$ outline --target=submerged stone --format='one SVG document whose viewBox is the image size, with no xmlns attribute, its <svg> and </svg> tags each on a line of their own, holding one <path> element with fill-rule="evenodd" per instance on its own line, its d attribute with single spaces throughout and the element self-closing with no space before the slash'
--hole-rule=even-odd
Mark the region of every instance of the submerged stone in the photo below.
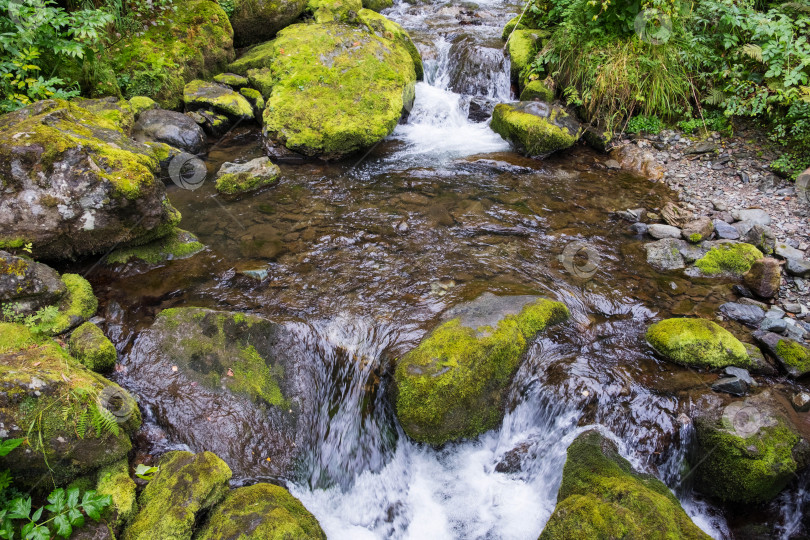
<svg viewBox="0 0 810 540">
<path fill-rule="evenodd" d="M 158 471 L 141 494 L 138 501 L 140 510 L 124 532 L 122 538 L 126 540 L 152 540 L 157 538 L 176 540 L 191 540 L 193 532 L 193 528 L 198 517 L 218 503 L 228 491 L 228 482 L 233 474 L 227 464 L 210 451 L 197 454 L 181 451 L 173 451 L 164 455 L 158 465 Z"/>
<path fill-rule="evenodd" d="M 34 257 L 51 259 L 72 258 L 95 253 L 133 242 L 142 242 L 165 235 L 173 224 L 179 221 L 179 213 L 169 204 L 163 183 L 154 176 L 159 171 L 159 160 L 153 149 L 130 139 L 114 122 L 71 103 L 60 100 L 45 100 L 0 117 L 0 175 L 3 179 L 3 189 L 0 193 L 0 207 L 5 209 L 0 215 L 0 249 L 11 247 L 19 248 L 31 242 Z"/>
<path fill-rule="evenodd" d="M 218 540 L 228 538 L 246 538 L 274 540 L 297 539 L 326 540 L 326 536 L 322 530 L 316 518 L 305 508 L 301 502 L 282 487 L 265 483 L 260 483 L 247 487 L 242 487 L 228 493 L 222 502 L 212 510 L 207 521 L 195 537 L 196 540 Z"/>
<path fill-rule="evenodd" d="M 540 536 L 540 540 L 565 540 L 577 538 L 654 538 L 709 539 L 707 535 L 693 523 L 669 488 L 654 476 L 635 472 L 629 462 L 620 456 L 614 443 L 595 431 L 587 431 L 577 437 L 568 449 L 556 507 Z"/>
<path fill-rule="evenodd" d="M 566 320 L 570 313 L 563 303 L 529 296 L 501 297 L 486 293 L 473 302 L 455 308 L 446 315 L 448 319 L 398 362 L 395 374 L 397 415 L 406 433 L 416 441 L 438 444 L 465 437 L 473 437 L 497 426 L 503 415 L 503 401 L 508 387 L 532 339 L 547 327 Z"/>
<path fill-rule="evenodd" d="M 277 182 L 281 172 L 278 166 L 273 163 L 266 157 L 260 157 L 245 163 L 224 163 L 217 174 L 216 187 L 218 192 L 228 195 L 235 195 L 252 191 Z"/>
<path fill-rule="evenodd" d="M 204 250 L 206 246 L 199 242 L 198 238 L 189 232 L 176 227 L 170 234 L 162 238 L 140 246 L 115 250 L 105 258 L 106 264 L 122 264 L 132 262 L 141 262 L 149 264 L 157 264 L 172 260 L 176 260 L 188 258 Z"/>
<path fill-rule="evenodd" d="M 696 318 L 674 318 L 660 321 L 650 326 L 646 334 L 646 339 L 656 352 L 670 361 L 687 366 L 716 369 L 732 366 L 747 368 L 752 365 L 749 355 L 744 345 L 728 331 L 712 321 Z"/>
<path fill-rule="evenodd" d="M 491 128 L 502 137 L 514 145 L 519 152 L 531 157 L 544 157 L 556 151 L 568 148 L 577 142 L 582 130 L 578 121 L 560 106 L 536 101 L 503 103 L 496 106 L 492 114 Z"/>
</svg>

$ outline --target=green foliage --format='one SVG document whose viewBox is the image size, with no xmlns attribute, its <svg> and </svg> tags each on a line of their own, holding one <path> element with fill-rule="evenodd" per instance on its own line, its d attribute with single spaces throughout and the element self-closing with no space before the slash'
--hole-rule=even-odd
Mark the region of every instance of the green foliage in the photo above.
<svg viewBox="0 0 810 540">
<path fill-rule="evenodd" d="M 35 101 L 50 98 L 66 98 L 78 95 L 78 90 L 72 83 L 51 75 L 65 60 L 82 58 L 89 47 L 98 41 L 101 29 L 114 19 L 110 14 L 98 9 L 87 9 L 70 13 L 51 0 L 0 0 L 0 112 L 15 110 Z"/>
<path fill-rule="evenodd" d="M 235 0 L 218 0 L 218 3 L 223 10 L 230 19 L 235 12 L 236 6 Z"/>
<path fill-rule="evenodd" d="M 691 117 L 678 122 L 677 125 L 685 134 L 692 134 L 702 132 L 706 132 L 717 131 L 726 135 L 732 135 L 732 126 L 728 118 L 720 111 L 704 111 L 702 117 L 692 118 Z"/>
<path fill-rule="evenodd" d="M 34 336 L 44 336 L 51 327 L 53 323 L 59 315 L 59 309 L 55 306 L 48 306 L 38 309 L 35 313 L 27 315 L 21 314 L 19 304 L 14 303 L 12 304 L 2 304 L 2 321 L 12 323 L 22 324 L 28 328 Z"/>
<path fill-rule="evenodd" d="M 81 528 L 85 522 L 85 515 L 96 521 L 100 520 L 102 511 L 113 502 L 109 495 L 100 495 L 91 489 L 82 495 L 80 488 L 56 489 L 47 498 L 48 504 L 34 509 L 31 496 L 19 494 L 16 490 L 13 498 L 6 497 L 12 479 L 7 470 L 0 474 L 0 539 L 11 540 L 19 537 L 28 540 L 49 540 L 54 537 L 69 538 L 75 528 Z M 0 442 L 0 457 L 4 457 L 21 444 L 24 439 L 11 439 Z"/>
<path fill-rule="evenodd" d="M 630 118 L 627 123 L 626 131 L 632 133 L 659 134 L 664 128 L 664 124 L 657 116 L 650 116 L 640 115 Z"/>
<path fill-rule="evenodd" d="M 148 481 L 152 480 L 154 476 L 158 471 L 158 467 L 152 467 L 142 464 L 138 464 L 135 470 L 135 475 L 139 478 Z"/>
</svg>

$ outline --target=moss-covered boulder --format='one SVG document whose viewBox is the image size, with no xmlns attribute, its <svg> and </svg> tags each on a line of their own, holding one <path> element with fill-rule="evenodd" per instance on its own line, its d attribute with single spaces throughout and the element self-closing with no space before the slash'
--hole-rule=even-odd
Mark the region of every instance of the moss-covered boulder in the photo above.
<svg viewBox="0 0 810 540">
<path fill-rule="evenodd" d="M 277 182 L 280 175 L 280 169 L 266 157 L 262 157 L 243 163 L 224 163 L 217 174 L 216 187 L 217 191 L 226 195 L 235 195 L 250 192 Z"/>
<path fill-rule="evenodd" d="M 101 373 L 111 371 L 117 360 L 117 352 L 115 347 L 98 326 L 90 322 L 86 322 L 77 328 L 71 333 L 68 344 L 70 353 L 74 358 L 93 371 Z"/>
<path fill-rule="evenodd" d="M 653 476 L 634 471 L 629 462 L 620 456 L 614 443 L 595 431 L 588 431 L 578 436 L 568 449 L 556 507 L 540 536 L 540 540 L 568 540 L 578 538 L 611 539 L 618 538 L 642 540 L 650 538 L 707 539 L 711 538 L 692 522 L 672 492 L 659 480 Z"/>
<path fill-rule="evenodd" d="M 28 258 L 16 256 L 4 251 L 0 251 L 0 304 L 10 305 L 20 314 L 30 314 L 41 308 L 58 302 L 67 291 L 66 286 L 57 272 L 48 266 L 34 261 Z"/>
<path fill-rule="evenodd" d="M 138 394 L 144 406 L 155 410 L 155 420 L 178 441 L 197 451 L 207 449 L 224 458 L 238 475 L 276 476 L 287 474 L 302 444 L 297 427 L 311 379 L 308 371 L 301 364 L 304 358 L 294 334 L 284 326 L 254 315 L 197 308 L 172 308 L 161 311 L 151 327 L 141 333 L 132 350 L 123 361 L 130 378 L 129 383 Z"/>
<path fill-rule="evenodd" d="M 228 491 L 228 482 L 233 474 L 227 464 L 210 451 L 197 454 L 181 451 L 175 451 L 165 454 L 158 464 L 158 471 L 141 494 L 138 501 L 140 510 L 125 530 L 122 536 L 123 540 L 151 540 L 159 538 L 169 540 L 191 540 L 194 524 L 198 517 L 218 503 Z"/>
<path fill-rule="evenodd" d="M 213 81 L 230 87 L 237 90 L 242 88 L 249 87 L 250 82 L 246 77 L 232 73 L 220 73 L 213 77 Z"/>
<path fill-rule="evenodd" d="M 43 321 L 43 330 L 50 335 L 62 334 L 76 327 L 94 316 L 98 306 L 98 302 L 88 281 L 77 274 L 63 274 L 62 280 L 66 287 L 66 293 L 57 305 L 58 312 L 54 318 L 48 321 Z"/>
<path fill-rule="evenodd" d="M 424 75 L 423 66 L 421 55 L 418 50 L 407 31 L 402 28 L 399 24 L 376 12 L 378 10 L 367 9 L 363 9 L 358 12 L 357 23 L 365 25 L 371 31 L 381 38 L 392 39 L 402 45 L 408 52 L 414 64 L 417 80 L 422 80 Z"/>
<path fill-rule="evenodd" d="M 84 367 L 51 339 L 34 335 L 24 326 L 0 322 L 0 422 L 4 438 L 27 438 L 29 444 L 0 459 L 0 469 L 10 469 L 16 484 L 46 492 L 55 485 L 63 485 L 124 458 L 132 447 L 129 437 L 140 425 L 140 416 L 133 398 L 117 385 Z"/>
<path fill-rule="evenodd" d="M 132 106 L 128 100 L 121 100 L 112 96 L 103 98 L 96 99 L 76 98 L 72 102 L 89 111 L 93 114 L 102 118 L 122 131 L 126 134 L 130 134 L 135 120 L 135 114 Z"/>
<path fill-rule="evenodd" d="M 491 294 L 485 294 L 474 301 L 451 310 L 446 321 L 437 328 L 413 350 L 400 359 L 395 370 L 396 396 L 396 413 L 406 433 L 416 441 L 438 444 L 464 437 L 473 437 L 497 426 L 502 419 L 505 394 L 532 339 L 546 327 L 567 320 L 570 311 L 561 303 L 529 296 L 498 297 Z"/>
<path fill-rule="evenodd" d="M 698 446 L 694 466 L 695 488 L 703 493 L 726 501 L 750 503 L 765 502 L 775 497 L 808 462 L 807 444 L 798 434 L 779 404 L 768 391 L 744 400 L 735 402 L 721 409 L 713 408 L 705 410 L 695 421 L 696 438 Z"/>
<path fill-rule="evenodd" d="M 140 262 L 152 265 L 163 263 L 168 261 L 188 258 L 204 250 L 206 246 L 199 242 L 198 238 L 190 232 L 177 228 L 168 235 L 162 238 L 140 246 L 115 250 L 104 259 L 107 264 L 121 264 L 133 262 Z"/>
<path fill-rule="evenodd" d="M 223 71 L 225 66 L 234 59 L 233 42 L 233 31 L 227 15 L 217 3 L 209 0 L 180 0 L 175 2 L 176 11 L 169 10 L 142 33 L 134 34 L 114 44 L 107 50 L 109 66 L 113 76 L 99 82 L 98 87 L 92 90 L 99 96 L 119 92 L 126 97 L 145 96 L 153 99 L 166 109 L 177 109 L 181 104 L 183 88 L 187 82 L 197 78 L 206 78 Z"/>
<path fill-rule="evenodd" d="M 363 8 L 361 0 L 308 0 L 306 9 L 313 17 L 316 23 L 342 22 L 351 23 L 356 20 L 358 12 Z"/>
<path fill-rule="evenodd" d="M 188 116 L 179 112 L 160 109 L 149 109 L 140 114 L 133 128 L 132 137 L 137 141 L 145 143 L 150 142 L 163 143 L 183 151 L 193 154 L 201 154 L 205 150 L 206 138 L 204 131 L 195 121 Z"/>
<path fill-rule="evenodd" d="M 380 12 L 393 6 L 393 0 L 363 0 L 362 7 L 372 10 L 376 12 Z"/>
<path fill-rule="evenodd" d="M 508 38 L 507 49 L 511 62 L 510 72 L 513 80 L 518 81 L 521 79 L 521 75 L 528 67 L 533 62 L 537 52 L 543 45 L 542 39 L 548 35 L 547 33 L 539 30 L 527 29 L 515 29 Z"/>
<path fill-rule="evenodd" d="M 547 87 L 543 81 L 539 80 L 531 80 L 525 84 L 520 96 L 520 101 L 539 101 L 550 102 L 554 100 L 555 95 L 554 91 Z"/>
<path fill-rule="evenodd" d="M 750 270 L 753 262 L 765 256 L 757 248 L 749 244 L 730 241 L 716 244 L 701 258 L 694 263 L 705 275 L 718 275 L 723 274 L 737 276 L 741 276 Z"/>
<path fill-rule="evenodd" d="M 528 29 L 528 26 L 526 24 L 526 19 L 519 15 L 512 18 L 505 26 L 502 32 L 502 40 L 505 41 L 508 39 L 513 30 L 517 30 Z"/>
<path fill-rule="evenodd" d="M 234 0 L 234 11 L 230 18 L 234 33 L 234 44 L 238 47 L 244 47 L 264 42 L 273 38 L 280 30 L 293 23 L 304 11 L 308 0 Z"/>
<path fill-rule="evenodd" d="M 318 539 L 326 540 L 326 536 L 322 530 L 316 518 L 305 508 L 301 502 L 282 487 L 265 483 L 261 483 L 231 491 L 218 506 L 212 510 L 207 521 L 196 536 L 196 540 L 218 540 L 228 538 L 236 538 L 270 540 L 303 539 L 314 540 Z"/>
<path fill-rule="evenodd" d="M 136 484 L 130 476 L 128 463 L 125 458 L 100 470 L 98 474 L 96 488 L 97 493 L 101 495 L 109 495 L 113 503 L 104 511 L 104 516 L 110 524 L 117 528 L 131 521 L 137 512 Z"/>
<path fill-rule="evenodd" d="M 364 26 L 353 26 L 341 23 L 323 24 L 296 24 L 283 29 L 273 41 L 255 47 L 230 66 L 231 71 L 248 76 L 254 88 L 260 90 L 267 100 L 263 116 L 265 137 L 301 154 L 329 159 L 344 156 L 375 144 L 392 132 L 404 110 L 414 99 L 416 73 L 411 53 L 395 35 L 380 37 Z"/>
<path fill-rule="evenodd" d="M 227 86 L 200 80 L 193 80 L 184 87 L 183 100 L 187 110 L 192 110 L 204 109 L 214 111 L 225 115 L 235 121 L 253 120 L 254 115 L 252 106 L 244 96 Z"/>
<path fill-rule="evenodd" d="M 148 97 L 144 96 L 134 96 L 128 100 L 133 113 L 136 118 L 144 111 L 151 110 L 159 108 L 158 104 L 152 99 Z"/>
<path fill-rule="evenodd" d="M 729 366 L 748 368 L 752 367 L 752 362 L 744 345 L 728 331 L 713 321 L 697 318 L 672 318 L 657 322 L 649 327 L 645 338 L 658 354 L 673 362 L 690 367 L 719 369 Z"/>
<path fill-rule="evenodd" d="M 491 128 L 502 137 L 516 147 L 519 152 L 531 157 L 544 157 L 556 151 L 567 148 L 576 143 L 582 132 L 579 122 L 561 106 L 537 101 L 519 102 L 498 104 L 494 109 L 491 122 Z"/>
<path fill-rule="evenodd" d="M 159 160 L 153 149 L 129 138 L 116 123 L 69 102 L 58 100 L 45 100 L 0 117 L 0 208 L 0 248 L 19 247 L 31 242 L 33 257 L 50 259 L 69 258 L 96 253 L 120 245 L 140 243 L 165 235 L 181 217 L 167 200 L 164 184 L 154 176 L 159 170 Z"/>
<path fill-rule="evenodd" d="M 757 331 L 752 334 L 756 340 L 773 356 L 788 375 L 793 378 L 801 378 L 810 374 L 810 347 L 796 341 L 771 332 L 761 331 Z"/>
</svg>

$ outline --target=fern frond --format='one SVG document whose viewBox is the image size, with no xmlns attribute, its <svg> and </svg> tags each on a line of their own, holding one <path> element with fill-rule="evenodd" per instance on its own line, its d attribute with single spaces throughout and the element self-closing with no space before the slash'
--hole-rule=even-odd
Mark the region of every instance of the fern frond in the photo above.
<svg viewBox="0 0 810 540">
<path fill-rule="evenodd" d="M 713 106 L 719 106 L 727 99 L 727 95 L 723 91 L 716 89 L 712 89 L 708 94 L 704 100 L 706 104 Z"/>
<path fill-rule="evenodd" d="M 742 53 L 754 60 L 758 62 L 763 62 L 763 51 L 760 45 L 753 44 L 748 44 L 742 45 Z"/>
<path fill-rule="evenodd" d="M 86 435 L 89 416 L 87 409 L 83 409 L 79 414 L 76 421 L 76 431 L 79 438 L 83 439 Z"/>
</svg>

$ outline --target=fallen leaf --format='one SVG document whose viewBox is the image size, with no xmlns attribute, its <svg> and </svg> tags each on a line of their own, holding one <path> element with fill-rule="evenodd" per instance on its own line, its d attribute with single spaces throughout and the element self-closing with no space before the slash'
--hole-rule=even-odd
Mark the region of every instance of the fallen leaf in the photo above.
<svg viewBox="0 0 810 540">
<path fill-rule="evenodd" d="M 171 368 L 172 372 L 176 372 L 178 371 L 178 367 L 175 365 L 174 364 Z"/>
<path fill-rule="evenodd" d="M 234 372 L 229 368 L 227 372 L 227 376 L 232 377 L 234 376 Z"/>
</svg>

